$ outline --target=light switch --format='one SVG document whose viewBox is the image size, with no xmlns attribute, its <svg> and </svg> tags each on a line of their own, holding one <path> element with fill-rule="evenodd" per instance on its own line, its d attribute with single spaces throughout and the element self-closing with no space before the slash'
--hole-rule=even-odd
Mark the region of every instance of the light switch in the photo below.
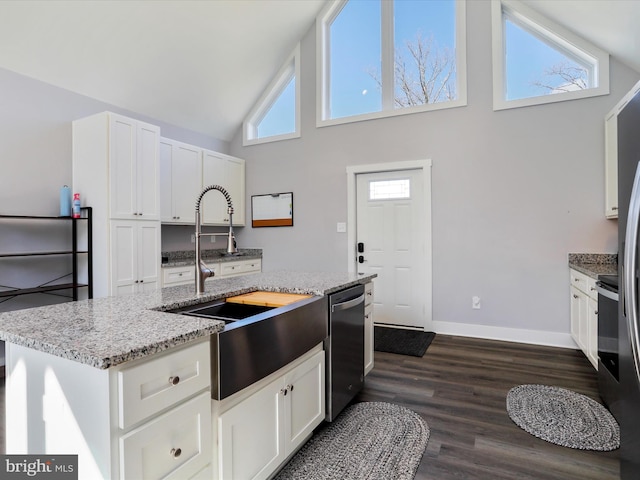
<svg viewBox="0 0 640 480">
<path fill-rule="evenodd" d="M 344 222 L 338 222 L 337 225 L 337 232 L 340 233 L 344 233 L 347 231 L 346 228 L 346 223 Z"/>
</svg>

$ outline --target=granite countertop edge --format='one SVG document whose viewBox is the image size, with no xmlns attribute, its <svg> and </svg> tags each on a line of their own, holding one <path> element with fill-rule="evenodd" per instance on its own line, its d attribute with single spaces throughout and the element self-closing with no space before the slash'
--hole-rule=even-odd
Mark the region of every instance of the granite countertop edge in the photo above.
<svg viewBox="0 0 640 480">
<path fill-rule="evenodd" d="M 239 249 L 239 255 L 227 255 L 224 249 L 216 249 L 214 250 L 203 250 L 202 255 L 203 262 L 217 262 L 222 263 L 246 260 L 262 259 L 262 249 Z M 186 251 L 162 252 L 162 257 L 167 260 L 161 263 L 161 268 L 165 268 L 185 266 L 195 265 L 195 250 L 188 250 Z"/>
<path fill-rule="evenodd" d="M 578 253 L 568 253 L 568 263 L 569 267 L 594 279 L 598 279 L 599 275 L 616 275 L 618 271 L 618 255 L 607 253 L 594 254 Z"/>
<path fill-rule="evenodd" d="M 204 295 L 196 296 L 192 285 L 182 285 L 149 292 L 65 303 L 10 312 L 0 313 L 0 340 L 81 363 L 100 369 L 105 369 L 154 354 L 216 333 L 224 329 L 224 321 L 177 315 L 167 311 L 259 290 L 286 293 L 297 293 L 321 296 L 371 281 L 376 275 L 359 276 L 353 273 L 303 272 L 281 271 L 283 272 L 259 273 L 229 278 L 211 279 L 206 282 Z"/>
</svg>

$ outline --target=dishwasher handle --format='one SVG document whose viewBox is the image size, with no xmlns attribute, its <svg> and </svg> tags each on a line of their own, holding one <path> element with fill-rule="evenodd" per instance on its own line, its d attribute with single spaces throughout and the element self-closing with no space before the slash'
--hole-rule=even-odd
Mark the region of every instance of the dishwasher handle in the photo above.
<svg viewBox="0 0 640 480">
<path fill-rule="evenodd" d="M 365 296 L 364 294 L 347 301 L 331 305 L 331 312 L 349 309 L 361 303 L 364 303 Z"/>
<path fill-rule="evenodd" d="M 615 301 L 619 301 L 619 294 L 617 291 L 613 291 L 607 288 L 602 283 L 598 281 L 597 283 L 596 281 L 596 289 L 599 295 L 601 295 L 607 298 Z"/>
</svg>

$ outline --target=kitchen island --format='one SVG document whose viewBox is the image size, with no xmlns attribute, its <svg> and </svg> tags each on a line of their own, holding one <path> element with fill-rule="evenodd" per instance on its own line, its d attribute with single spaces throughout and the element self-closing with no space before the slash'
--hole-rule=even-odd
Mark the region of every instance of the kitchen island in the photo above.
<svg viewBox="0 0 640 480">
<path fill-rule="evenodd" d="M 256 398 L 255 393 L 282 384 L 280 391 L 288 391 L 292 380 L 305 375 L 311 386 L 323 374 L 322 343 L 288 366 L 222 402 L 211 401 L 210 337 L 225 329 L 223 321 L 176 315 L 166 311 L 260 290 L 275 292 L 326 295 L 357 284 L 370 282 L 374 276 L 332 273 L 271 272 L 207 282 L 205 295 L 197 296 L 192 285 L 172 287 L 152 292 L 69 303 L 0 314 L 0 338 L 6 342 L 7 372 L 7 454 L 78 454 L 80 478 L 155 478 L 170 473 L 178 478 L 216 478 L 222 441 L 223 418 L 227 411 L 237 414 L 242 403 Z M 295 439 L 296 444 L 281 449 L 269 468 L 275 468 L 306 436 Z"/>
</svg>

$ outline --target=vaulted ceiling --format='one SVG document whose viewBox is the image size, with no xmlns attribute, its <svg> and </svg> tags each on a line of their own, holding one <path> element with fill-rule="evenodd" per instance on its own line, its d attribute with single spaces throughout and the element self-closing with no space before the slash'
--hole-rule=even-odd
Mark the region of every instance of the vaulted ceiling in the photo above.
<svg viewBox="0 0 640 480">
<path fill-rule="evenodd" d="M 298 42 L 312 25 L 325 0 L 123 0 L 2 0 L 0 4 L 0 67 L 154 118 L 224 140 L 231 138 L 254 103 Z M 640 30 L 634 23 L 640 16 L 640 0 L 523 0 L 527 5 L 589 40 L 631 67 L 640 72 Z"/>
</svg>

